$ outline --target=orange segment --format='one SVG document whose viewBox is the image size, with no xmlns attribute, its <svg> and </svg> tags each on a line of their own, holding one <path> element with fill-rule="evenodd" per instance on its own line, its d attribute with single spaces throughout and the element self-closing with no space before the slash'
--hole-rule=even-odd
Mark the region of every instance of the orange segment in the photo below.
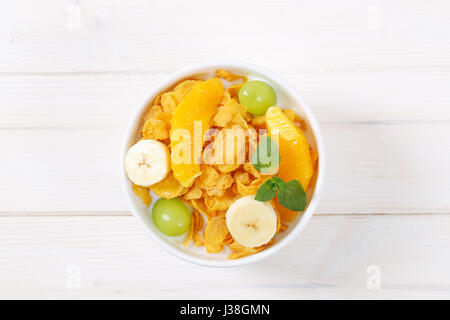
<svg viewBox="0 0 450 320">
<path fill-rule="evenodd" d="M 270 136 L 274 135 L 274 130 L 278 130 L 279 137 L 279 148 L 281 159 L 278 175 L 286 182 L 294 179 L 299 180 L 305 190 L 307 190 L 314 172 L 312 157 L 311 159 L 310 147 L 304 135 L 288 118 L 279 107 L 270 107 L 266 113 L 266 123 Z M 282 220 L 286 222 L 292 221 L 298 213 L 287 209 L 276 203 L 277 208 Z"/>
<path fill-rule="evenodd" d="M 211 120 L 217 111 L 218 104 L 221 100 L 224 93 L 224 87 L 220 79 L 216 78 L 212 78 L 194 86 L 190 92 L 186 95 L 176 108 L 171 119 L 171 131 L 170 131 L 172 158 L 172 169 L 175 177 L 184 187 L 190 187 L 193 183 L 195 178 L 201 174 L 199 162 L 203 134 L 209 129 Z M 200 146 L 194 145 L 194 122 L 201 121 Z M 176 152 L 181 149 L 185 150 L 188 155 L 190 152 L 190 157 L 184 157 L 180 161 L 180 153 Z M 182 139 L 183 132 L 190 135 L 189 140 Z M 190 151 L 184 148 L 190 146 Z"/>
<path fill-rule="evenodd" d="M 279 204 L 278 200 L 275 197 L 275 209 L 279 214 L 282 222 L 285 223 L 292 222 L 290 221 L 294 220 L 298 213 L 297 211 L 293 211 L 284 207 L 283 206 Z"/>
</svg>

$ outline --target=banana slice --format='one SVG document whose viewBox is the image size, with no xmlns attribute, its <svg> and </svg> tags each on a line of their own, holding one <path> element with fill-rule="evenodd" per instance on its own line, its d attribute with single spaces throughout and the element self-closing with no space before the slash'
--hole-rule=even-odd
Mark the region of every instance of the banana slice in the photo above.
<svg viewBox="0 0 450 320">
<path fill-rule="evenodd" d="M 277 226 L 277 216 L 274 209 L 270 203 L 261 202 L 254 199 L 254 196 L 246 196 L 235 201 L 228 209 L 226 215 L 226 223 L 229 230 L 235 241 L 244 246 L 249 247 L 257 247 L 266 244 L 272 239 L 276 232 Z"/>
<path fill-rule="evenodd" d="M 125 170 L 129 179 L 137 185 L 147 187 L 159 182 L 165 178 L 168 174 L 170 169 L 170 155 L 167 146 L 156 140 L 149 139 L 145 140 L 141 140 L 130 148 L 127 153 L 125 159 Z"/>
</svg>

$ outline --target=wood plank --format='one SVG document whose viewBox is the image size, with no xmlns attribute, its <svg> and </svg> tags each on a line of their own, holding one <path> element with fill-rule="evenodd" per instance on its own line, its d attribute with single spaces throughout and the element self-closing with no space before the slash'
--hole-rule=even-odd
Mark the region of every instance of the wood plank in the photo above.
<svg viewBox="0 0 450 320">
<path fill-rule="evenodd" d="M 442 88 L 450 82 L 450 73 L 434 71 L 416 72 L 316 73 L 287 77 L 295 86 L 301 89 L 321 122 L 328 153 L 328 172 L 325 190 L 318 213 L 359 213 L 450 212 L 450 160 L 450 141 L 444 138 L 450 134 L 448 101 L 450 93 Z M 129 118 L 153 85 L 162 79 L 164 75 L 79 76 L 26 76 L 0 77 L 0 100 L 6 102 L 0 105 L 0 143 L 5 151 L 0 160 L 0 169 L 2 202 L 0 206 L 1 214 L 34 212 L 44 214 L 54 214 L 78 212 L 128 214 L 128 207 L 123 199 L 118 176 L 120 161 L 119 156 L 123 133 Z"/>
<path fill-rule="evenodd" d="M 44 1 L 18 0 L 2 3 L 0 13 L 0 143 L 3 149 L 0 165 L 0 298 L 112 298 L 197 299 L 400 298 L 450 298 L 450 237 L 450 107 L 450 40 L 450 3 L 445 0 L 435 0 L 430 4 L 420 0 L 336 1 L 258 0 L 231 0 L 222 5 L 204 0 L 189 2 L 181 0 L 136 0 Z M 250 61 L 280 74 L 301 91 L 321 123 L 328 152 L 327 177 L 320 207 L 303 233 L 279 253 L 257 264 L 233 269 L 212 269 L 189 264 L 171 256 L 153 243 L 131 216 L 122 194 L 119 178 L 121 141 L 128 119 L 146 96 L 150 88 L 169 74 L 186 65 L 218 58 Z M 376 288 L 379 270 L 380 289 Z"/>
<path fill-rule="evenodd" d="M 450 111 L 448 107 L 450 79 L 450 70 L 416 69 L 407 70 L 344 72 L 319 72 L 281 75 L 300 91 L 313 110 L 320 123 L 346 123 L 390 125 L 424 123 L 450 123 Z M 152 87 L 162 81 L 168 73 L 150 75 L 130 74 L 106 75 L 85 75 L 81 74 L 29 76 L 0 76 L 0 97 L 5 103 L 0 105 L 0 128 L 36 128 L 49 127 L 72 128 L 76 127 L 91 128 L 101 128 L 125 126 L 134 110 L 144 101 Z"/>
<path fill-rule="evenodd" d="M 349 70 L 409 67 L 449 67 L 450 41 L 448 40 L 450 5 L 447 0 L 434 0 L 432 6 L 420 0 L 384 1 L 371 2 L 354 0 L 339 1 L 321 1 L 319 6 L 308 1 L 286 0 L 282 1 L 256 0 L 247 1 L 231 0 L 221 6 L 206 0 L 188 2 L 181 0 L 155 0 L 151 1 L 133 0 L 122 2 L 103 0 L 61 2 L 57 0 L 38 2 L 30 0 L 6 2 L 0 12 L 0 71 L 4 73 L 83 72 L 171 72 L 185 65 L 220 57 L 254 62 L 277 72 L 294 73 L 322 70 Z"/>
<path fill-rule="evenodd" d="M 343 213 L 347 212 L 364 213 L 443 212 L 450 212 L 450 163 L 444 160 L 449 158 L 450 142 L 441 138 L 450 135 L 449 125 L 373 126 L 358 125 L 348 126 L 323 126 L 328 149 L 328 171 L 325 189 L 318 213 Z M 123 197 L 119 179 L 119 154 L 122 130 L 17 130 L 8 130 L 8 135 L 0 135 L 0 143 L 8 152 L 2 156 L 0 169 L 2 202 L 1 209 L 3 214 L 11 212 L 33 212 L 40 213 L 85 211 L 90 212 L 128 212 L 128 207 Z M 441 140 L 443 145 L 430 144 L 432 140 Z"/>
<path fill-rule="evenodd" d="M 214 269 L 195 266 L 171 256 L 153 243 L 144 233 L 132 217 L 0 217 L 0 298 L 116 298 L 237 299 L 251 297 L 255 299 L 336 298 L 450 298 L 450 277 L 447 270 L 450 260 L 449 241 L 450 215 L 419 215 L 414 216 L 315 216 L 302 234 L 284 249 L 273 256 L 256 264 L 232 269 Z M 372 286 L 374 278 L 373 268 L 377 268 L 381 287 L 378 291 Z"/>
</svg>

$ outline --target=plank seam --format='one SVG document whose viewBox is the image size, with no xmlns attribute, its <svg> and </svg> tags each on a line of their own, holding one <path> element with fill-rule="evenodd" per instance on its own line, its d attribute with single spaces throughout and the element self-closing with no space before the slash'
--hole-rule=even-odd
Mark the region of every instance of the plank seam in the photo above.
<svg viewBox="0 0 450 320">
<path fill-rule="evenodd" d="M 153 76 L 157 75 L 166 76 L 173 73 L 183 67 L 192 64 L 186 64 L 178 68 L 167 70 L 157 70 L 153 71 L 147 70 L 127 70 L 117 71 L 113 70 L 109 71 L 90 71 L 86 70 L 76 71 L 61 71 L 47 72 L 43 71 L 15 72 L 14 71 L 0 72 L 0 77 L 36 76 L 103 76 L 107 75 L 128 76 Z M 422 65 L 396 65 L 392 66 L 376 66 L 347 68 L 326 68 L 315 70 L 299 70 L 294 73 L 283 73 L 283 76 L 291 76 L 301 74 L 330 73 L 348 73 L 364 71 L 368 72 L 381 73 L 387 71 L 395 71 L 400 70 L 409 71 L 413 68 L 416 70 L 428 70 L 426 71 L 436 70 L 440 72 L 445 71 L 450 71 L 450 65 L 430 65 L 426 66 Z"/>
<path fill-rule="evenodd" d="M 131 212 L 124 211 L 112 212 L 100 212 L 92 212 L 88 213 L 84 212 L 36 212 L 32 213 L 26 212 L 0 212 L 0 218 L 23 217 L 117 217 L 119 216 L 132 217 Z M 450 212 L 409 212 L 407 213 L 327 213 L 315 213 L 314 216 L 327 217 L 358 217 L 381 216 L 394 216 L 398 217 L 403 216 L 420 216 L 441 215 L 445 216 L 450 214 Z"/>
</svg>

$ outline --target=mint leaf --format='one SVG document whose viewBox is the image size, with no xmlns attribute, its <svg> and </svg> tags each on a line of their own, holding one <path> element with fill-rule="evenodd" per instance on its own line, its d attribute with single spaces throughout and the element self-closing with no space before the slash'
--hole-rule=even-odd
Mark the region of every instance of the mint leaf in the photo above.
<svg viewBox="0 0 450 320">
<path fill-rule="evenodd" d="M 280 189 L 277 195 L 277 199 L 282 206 L 294 211 L 303 211 L 307 204 L 307 199 L 306 194 L 302 186 L 298 180 L 292 180 L 288 182 L 287 181 L 285 190 Z"/>
<path fill-rule="evenodd" d="M 282 191 L 286 190 L 287 186 L 287 184 L 280 178 L 276 176 L 275 175 L 272 179 L 273 181 L 276 185 L 280 191 Z"/>
<path fill-rule="evenodd" d="M 302 186 L 298 180 L 292 180 L 286 183 L 279 177 L 275 176 L 268 180 L 263 184 L 259 188 L 255 197 L 255 200 L 266 202 L 272 200 L 276 195 L 279 203 L 284 207 L 294 211 L 302 211 L 306 208 L 307 202 L 307 197 L 305 192 Z"/>
<path fill-rule="evenodd" d="M 255 200 L 265 202 L 269 201 L 274 198 L 277 192 L 277 185 L 271 178 L 264 183 L 259 188 L 255 197 Z"/>
<path fill-rule="evenodd" d="M 254 166 L 259 172 L 264 173 L 275 174 L 278 170 L 279 165 L 281 160 L 280 154 L 277 146 L 275 142 L 268 136 L 263 136 L 260 141 L 256 149 L 252 155 L 251 162 Z"/>
</svg>

